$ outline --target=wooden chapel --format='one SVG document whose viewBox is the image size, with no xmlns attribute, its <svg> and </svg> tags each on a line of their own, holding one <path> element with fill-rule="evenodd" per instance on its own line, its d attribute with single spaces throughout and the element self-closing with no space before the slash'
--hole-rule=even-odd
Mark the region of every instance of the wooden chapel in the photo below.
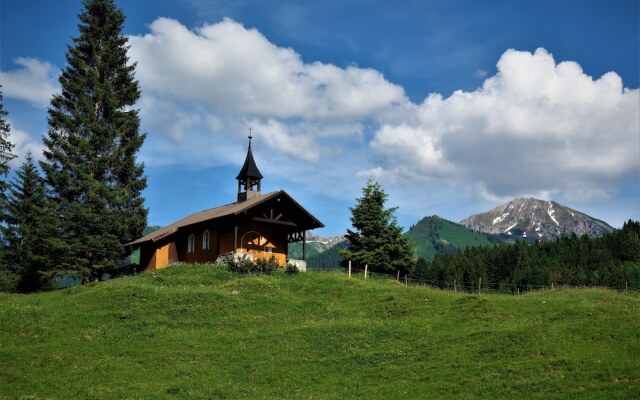
<svg viewBox="0 0 640 400">
<path fill-rule="evenodd" d="M 131 249 L 140 248 L 140 269 L 149 270 L 164 268 L 170 264 L 179 262 L 192 263 L 212 263 L 225 254 L 246 254 L 254 259 L 262 257 L 275 257 L 279 265 L 283 266 L 289 261 L 305 268 L 305 260 L 287 260 L 288 243 L 303 241 L 303 259 L 306 259 L 306 231 L 325 226 L 321 222 L 299 204 L 296 200 L 283 190 L 262 194 L 261 189 L 262 176 L 253 157 L 250 132 L 247 154 L 244 163 L 237 176 L 237 201 L 229 204 L 198 212 L 190 215 L 127 244 Z"/>
</svg>

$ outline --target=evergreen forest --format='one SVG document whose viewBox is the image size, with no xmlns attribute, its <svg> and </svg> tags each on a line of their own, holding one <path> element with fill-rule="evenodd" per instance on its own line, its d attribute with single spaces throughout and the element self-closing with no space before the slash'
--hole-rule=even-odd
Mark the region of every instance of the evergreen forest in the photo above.
<svg viewBox="0 0 640 400">
<path fill-rule="evenodd" d="M 620 230 L 595 238 L 573 235 L 560 238 L 553 241 L 539 241 L 529 244 L 519 240 L 512 244 L 500 244 L 493 247 L 474 247 L 454 253 L 438 253 L 431 262 L 419 257 L 409 276 L 414 279 L 421 280 L 440 287 L 450 287 L 455 280 L 460 286 L 477 284 L 480 280 L 488 287 L 498 289 L 515 291 L 519 287 L 544 287 L 552 285 L 587 286 L 603 286 L 615 288 L 640 288 L 640 222 L 628 220 Z"/>
</svg>

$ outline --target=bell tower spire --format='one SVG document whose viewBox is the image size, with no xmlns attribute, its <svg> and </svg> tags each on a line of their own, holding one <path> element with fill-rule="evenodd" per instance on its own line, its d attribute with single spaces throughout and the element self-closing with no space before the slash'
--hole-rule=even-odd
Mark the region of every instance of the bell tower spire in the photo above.
<svg viewBox="0 0 640 400">
<path fill-rule="evenodd" d="M 263 177 L 258 168 L 253 157 L 251 143 L 253 138 L 252 133 L 252 129 L 250 126 L 248 139 L 249 139 L 248 149 L 245 161 L 236 179 L 238 180 L 238 193 L 237 197 L 238 203 L 260 195 L 261 191 L 261 181 Z"/>
</svg>

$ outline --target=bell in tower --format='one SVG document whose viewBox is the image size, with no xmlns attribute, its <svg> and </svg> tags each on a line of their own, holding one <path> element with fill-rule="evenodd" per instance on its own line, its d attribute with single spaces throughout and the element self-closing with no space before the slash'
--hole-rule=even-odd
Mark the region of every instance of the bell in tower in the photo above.
<svg viewBox="0 0 640 400">
<path fill-rule="evenodd" d="M 248 135 L 249 142 L 247 155 L 244 163 L 236 179 L 238 180 L 238 190 L 237 201 L 242 202 L 257 196 L 261 194 L 261 181 L 263 177 L 258 168 L 253 157 L 252 152 L 251 143 L 252 137 L 251 133 L 252 129 L 249 127 L 249 137 Z"/>
</svg>

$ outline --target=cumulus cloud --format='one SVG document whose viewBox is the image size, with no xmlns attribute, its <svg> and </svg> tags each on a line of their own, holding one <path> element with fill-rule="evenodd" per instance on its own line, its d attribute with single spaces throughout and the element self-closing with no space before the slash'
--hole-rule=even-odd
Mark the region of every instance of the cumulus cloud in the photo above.
<svg viewBox="0 0 640 400">
<path fill-rule="evenodd" d="M 542 48 L 533 53 L 511 50 L 504 52 L 497 65 L 498 73 L 485 80 L 482 87 L 472 92 L 457 91 L 447 98 L 432 93 L 417 109 L 418 122 L 412 125 L 381 124 L 370 144 L 370 149 L 387 176 L 429 179 L 438 178 L 474 186 L 478 193 L 489 199 L 528 195 L 548 198 L 555 192 L 572 199 L 607 198 L 620 182 L 638 169 L 640 146 L 640 90 L 624 88 L 618 74 L 610 72 L 597 79 L 590 78 L 576 62 L 555 62 L 554 57 Z"/>
<path fill-rule="evenodd" d="M 20 68 L 13 70 L 0 72 L 0 80 L 3 86 L 3 94 L 10 97 L 26 100 L 34 104 L 39 107 L 44 107 L 48 106 L 53 94 L 59 91 L 59 86 L 57 80 L 60 71 L 53 64 L 33 58 L 24 57 L 20 57 L 13 60 Z"/>
<path fill-rule="evenodd" d="M 162 165 L 174 163 L 192 163 L 202 165 L 217 165 L 242 161 L 246 147 L 246 129 L 252 125 L 259 145 L 282 159 L 293 159 L 298 167 L 305 162 L 318 172 L 326 161 L 347 154 L 353 145 L 363 145 L 365 128 L 370 121 L 400 121 L 413 116 L 411 104 L 402 87 L 388 82 L 379 71 L 350 65 L 343 67 L 317 62 L 305 63 L 294 50 L 276 46 L 255 29 L 249 29 L 229 19 L 190 30 L 173 19 L 159 18 L 150 25 L 150 31 L 147 35 L 129 37 L 131 60 L 137 63 L 136 76 L 142 87 L 143 97 L 139 105 L 144 128 L 149 134 L 144 150 L 145 162 L 149 165 Z"/>
<path fill-rule="evenodd" d="M 130 37 L 130 57 L 137 62 L 137 75 L 146 91 L 202 102 L 218 112 L 282 118 L 365 118 L 394 109 L 408 102 L 403 88 L 387 81 L 379 71 L 351 66 L 344 68 L 318 62 L 305 64 L 294 50 L 274 45 L 255 29 L 248 29 L 229 18 L 215 24 L 206 24 L 192 31 L 174 19 L 160 18 L 153 22 L 147 35 Z"/>
</svg>

